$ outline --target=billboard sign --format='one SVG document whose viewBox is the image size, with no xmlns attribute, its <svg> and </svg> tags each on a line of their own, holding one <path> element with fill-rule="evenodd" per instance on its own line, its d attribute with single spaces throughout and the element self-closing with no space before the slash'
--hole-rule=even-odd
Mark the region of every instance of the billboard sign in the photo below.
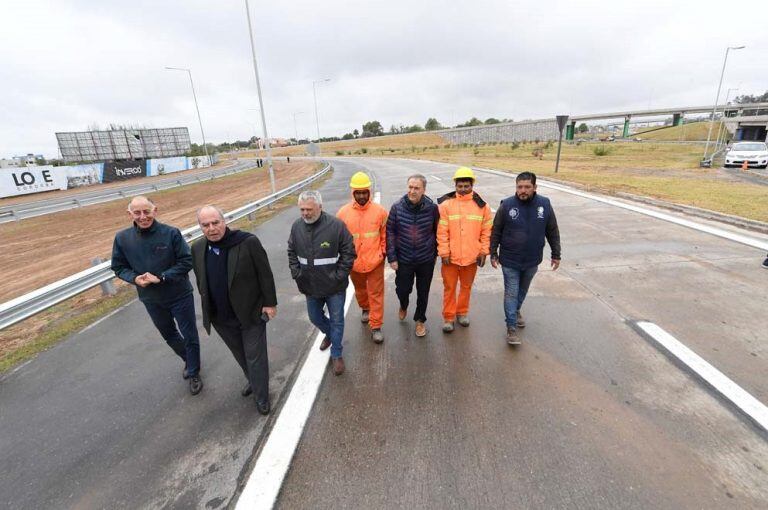
<svg viewBox="0 0 768 510">
<path fill-rule="evenodd" d="M 112 160 L 158 158 L 182 156 L 188 153 L 191 148 L 188 128 L 177 128 L 145 129 L 119 129 L 103 131 L 69 132 L 62 132 L 56 133 L 57 140 L 62 157 L 66 162 L 86 162 Z"/>
<path fill-rule="evenodd" d="M 59 167 L 55 168 L 49 165 L 37 166 L 10 168 L 0 170 L 0 197 L 5 197 L 49 191 L 56 190 L 63 190 L 67 189 L 67 180 L 66 175 Z"/>
<path fill-rule="evenodd" d="M 104 166 L 102 182 L 106 183 L 125 180 L 133 178 L 146 177 L 146 160 L 125 160 L 121 161 L 113 161 L 105 162 Z"/>
</svg>

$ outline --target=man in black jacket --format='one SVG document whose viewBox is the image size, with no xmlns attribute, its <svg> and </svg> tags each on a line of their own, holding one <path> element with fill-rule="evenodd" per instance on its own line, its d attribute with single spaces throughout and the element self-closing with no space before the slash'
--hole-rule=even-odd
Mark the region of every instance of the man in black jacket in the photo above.
<svg viewBox="0 0 768 510">
<path fill-rule="evenodd" d="M 273 276 L 267 255 L 258 238 L 252 234 L 239 230 L 229 230 L 221 209 L 209 204 L 198 211 L 197 218 L 204 236 L 192 245 L 193 266 L 201 299 L 204 327 L 209 334 L 212 324 L 230 350 L 246 376 L 248 383 L 241 393 L 244 397 L 254 393 L 257 409 L 260 413 L 266 415 L 270 410 L 268 387 L 269 377 L 266 330 L 266 322 L 276 315 L 277 298 Z"/>
<path fill-rule="evenodd" d="M 302 217 L 295 221 L 292 226 L 288 242 L 288 254 L 290 270 L 300 292 L 306 295 L 308 313 L 310 320 L 325 336 L 320 345 L 320 350 L 325 350 L 330 346 L 334 375 L 341 375 L 345 369 L 342 353 L 342 342 L 344 327 L 344 306 L 349 275 L 356 257 L 356 253 L 352 236 L 343 222 L 335 217 L 322 211 L 322 197 L 318 191 L 308 190 L 300 194 L 298 202 Z M 328 310 L 328 316 L 324 311 L 325 306 Z"/>
<path fill-rule="evenodd" d="M 516 178 L 516 194 L 503 200 L 496 213 L 493 224 L 490 245 L 491 263 L 494 268 L 502 266 L 505 287 L 504 306 L 507 329 L 507 344 L 515 346 L 521 343 L 516 329 L 525 327 L 520 311 L 533 278 L 543 258 L 543 250 L 546 239 L 551 249 L 550 265 L 554 271 L 559 267 L 561 257 L 560 236 L 555 214 L 548 198 L 537 194 L 536 189 L 536 175 L 531 172 L 521 172 Z"/>
<path fill-rule="evenodd" d="M 413 318 L 415 322 L 415 336 L 424 337 L 427 333 L 425 325 L 429 293 L 437 255 L 437 244 L 436 235 L 439 218 L 438 206 L 426 194 L 426 177 L 420 174 L 414 174 L 407 179 L 408 192 L 398 201 L 392 205 L 387 221 L 387 259 L 396 274 L 395 282 L 396 292 L 400 302 L 399 319 L 404 320 L 407 314 L 409 299 L 415 280 L 416 284 L 417 300 Z"/>
<path fill-rule="evenodd" d="M 187 276 L 192 266 L 190 250 L 178 229 L 161 223 L 154 219 L 158 209 L 150 199 L 138 195 L 130 201 L 127 214 L 133 222 L 133 226 L 117 233 L 114 239 L 111 266 L 117 277 L 136 286 L 139 299 L 145 306 L 154 324 L 170 347 L 185 363 L 183 378 L 189 380 L 190 393 L 197 395 L 204 385 L 199 375 L 200 363 L 199 339 L 196 325 L 192 287 Z"/>
</svg>

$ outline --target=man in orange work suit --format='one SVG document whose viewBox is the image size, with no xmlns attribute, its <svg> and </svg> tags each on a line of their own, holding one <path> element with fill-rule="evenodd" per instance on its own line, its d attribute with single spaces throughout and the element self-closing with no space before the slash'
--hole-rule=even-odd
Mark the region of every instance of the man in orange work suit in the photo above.
<svg viewBox="0 0 768 510">
<path fill-rule="evenodd" d="M 353 237 L 357 255 L 350 276 L 355 288 L 355 295 L 362 312 L 361 321 L 369 323 L 373 342 L 380 344 L 385 340 L 382 332 L 384 299 L 384 271 L 386 248 L 386 234 L 387 212 L 383 207 L 373 201 L 372 184 L 367 174 L 358 172 L 352 176 L 350 183 L 353 200 L 338 211 L 337 217 L 344 222 Z"/>
<path fill-rule="evenodd" d="M 490 250 L 490 239 L 493 221 L 490 208 L 484 200 L 472 190 L 476 177 L 470 168 L 462 167 L 457 169 L 453 177 L 455 184 L 455 191 L 438 198 L 440 217 L 437 232 L 438 254 L 442 262 L 441 270 L 444 286 L 443 311 L 443 332 L 448 333 L 454 331 L 454 320 L 458 320 L 459 324 L 466 327 L 470 324 L 468 316 L 471 290 L 478 267 L 483 267 Z M 456 295 L 457 282 L 459 287 L 458 301 Z"/>
</svg>

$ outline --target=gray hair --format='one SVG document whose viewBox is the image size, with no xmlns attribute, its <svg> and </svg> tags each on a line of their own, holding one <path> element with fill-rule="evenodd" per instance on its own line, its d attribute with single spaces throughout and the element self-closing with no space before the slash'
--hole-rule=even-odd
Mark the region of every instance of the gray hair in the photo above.
<svg viewBox="0 0 768 510">
<path fill-rule="evenodd" d="M 411 180 L 412 179 L 416 179 L 421 181 L 425 189 L 426 189 L 427 185 L 427 180 L 425 176 L 421 174 L 414 174 L 410 176 L 409 176 L 407 180 L 407 182 Z"/>
<path fill-rule="evenodd" d="M 199 224 L 199 218 L 200 214 L 203 209 L 207 209 L 209 208 L 215 210 L 219 215 L 221 219 L 226 221 L 224 214 L 224 213 L 218 206 L 211 204 L 207 204 L 197 210 L 196 215 L 196 217 Z"/>
<path fill-rule="evenodd" d="M 156 207 L 155 203 L 149 198 L 145 196 L 141 195 L 139 195 L 132 198 L 127 207 L 127 211 L 132 212 L 132 205 L 134 201 L 139 200 L 144 200 L 151 204 L 154 207 L 152 208 Z"/>
<path fill-rule="evenodd" d="M 316 190 L 308 190 L 301 192 L 298 198 L 298 204 L 304 201 L 312 200 L 318 205 L 322 206 L 322 197 L 320 192 Z"/>
</svg>

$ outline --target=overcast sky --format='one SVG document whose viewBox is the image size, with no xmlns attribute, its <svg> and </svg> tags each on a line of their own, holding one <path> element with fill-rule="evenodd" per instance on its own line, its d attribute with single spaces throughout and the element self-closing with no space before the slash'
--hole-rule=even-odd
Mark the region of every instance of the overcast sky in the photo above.
<svg viewBox="0 0 768 510">
<path fill-rule="evenodd" d="M 426 0 L 350 1 L 255 1 L 250 2 L 269 136 L 294 137 L 293 112 L 297 112 L 298 137 L 316 137 L 312 80 L 331 79 L 317 87 L 321 136 L 339 136 L 376 119 L 386 128 L 393 124 L 422 124 L 433 115 L 443 124 L 459 123 L 473 116 L 521 119 L 659 107 L 713 103 L 726 46 L 748 46 L 730 54 L 720 101 L 728 88 L 739 87 L 739 93 L 758 94 L 768 90 L 768 31 L 765 26 L 766 0 L 747 0 L 733 6 L 715 1 L 495 1 L 451 2 Z M 207 142 L 243 139 L 262 133 L 249 43 L 244 1 L 232 0 L 122 0 L 0 0 L 0 158 L 31 152 L 57 156 L 55 131 L 80 131 L 94 124 L 127 123 L 151 127 L 188 126 L 194 142 L 202 141 L 186 72 L 164 70 L 164 66 L 191 67 Z"/>
</svg>

